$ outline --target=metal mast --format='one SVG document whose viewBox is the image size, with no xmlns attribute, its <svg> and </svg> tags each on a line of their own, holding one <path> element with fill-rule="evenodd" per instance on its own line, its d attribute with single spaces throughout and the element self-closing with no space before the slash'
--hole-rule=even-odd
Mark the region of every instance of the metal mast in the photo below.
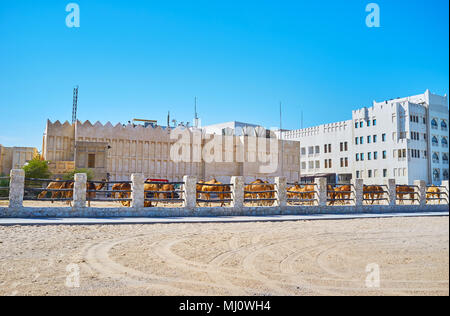
<svg viewBox="0 0 450 316">
<path fill-rule="evenodd" d="M 75 124 L 77 119 L 77 112 L 78 96 L 78 92 L 79 86 L 77 86 L 74 88 L 73 95 L 73 103 L 72 120 L 72 124 Z"/>
</svg>

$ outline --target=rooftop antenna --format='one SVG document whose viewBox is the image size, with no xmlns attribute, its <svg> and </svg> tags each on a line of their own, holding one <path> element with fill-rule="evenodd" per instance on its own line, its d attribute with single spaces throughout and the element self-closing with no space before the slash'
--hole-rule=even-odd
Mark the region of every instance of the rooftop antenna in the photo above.
<svg viewBox="0 0 450 316">
<path fill-rule="evenodd" d="M 194 120 L 194 124 L 195 128 L 198 128 L 199 126 L 199 120 L 197 110 L 197 97 L 195 97 L 194 109 L 195 113 Z"/>
<path fill-rule="evenodd" d="M 77 120 L 77 113 L 78 95 L 78 91 L 79 87 L 78 85 L 74 88 L 73 95 L 73 103 L 72 120 L 72 124 L 75 124 Z"/>
</svg>

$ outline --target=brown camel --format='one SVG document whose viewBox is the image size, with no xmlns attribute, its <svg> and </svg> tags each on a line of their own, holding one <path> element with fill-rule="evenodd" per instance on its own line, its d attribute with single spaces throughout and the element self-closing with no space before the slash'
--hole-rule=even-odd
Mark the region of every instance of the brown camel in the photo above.
<svg viewBox="0 0 450 316">
<path fill-rule="evenodd" d="M 404 197 L 405 195 L 408 196 L 408 194 L 412 204 L 413 203 L 414 203 L 415 194 L 415 190 L 414 187 L 412 187 L 405 185 L 400 185 L 396 187 L 396 190 L 397 198 L 399 202 L 399 204 L 404 204 Z"/>
<path fill-rule="evenodd" d="M 44 199 L 48 192 L 47 190 L 56 190 L 63 189 L 64 186 L 66 182 L 51 182 L 47 185 L 46 190 L 42 191 L 38 196 L 38 199 Z M 62 191 L 51 191 L 51 198 L 54 199 L 55 199 L 61 196 L 64 196 L 64 192 Z M 56 181 L 60 181 L 62 180 L 61 178 L 57 178 Z M 53 203 L 53 201 L 50 202 Z"/>
<path fill-rule="evenodd" d="M 430 202 L 435 201 L 430 199 L 437 199 L 439 205 L 440 203 L 441 205 L 441 191 L 439 187 L 433 185 L 427 189 L 426 198 Z"/>
<path fill-rule="evenodd" d="M 381 186 L 371 185 L 369 186 L 365 186 L 363 187 L 363 191 L 364 199 L 371 202 L 372 206 L 375 202 L 376 201 L 378 201 L 378 205 L 380 200 L 384 194 L 384 191 L 382 187 Z"/>
</svg>

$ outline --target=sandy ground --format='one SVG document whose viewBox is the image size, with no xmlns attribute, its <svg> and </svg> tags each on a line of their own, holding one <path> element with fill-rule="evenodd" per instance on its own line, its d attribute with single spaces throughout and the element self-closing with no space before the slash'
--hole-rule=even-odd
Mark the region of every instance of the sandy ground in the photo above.
<svg viewBox="0 0 450 316">
<path fill-rule="evenodd" d="M 259 223 L 137 225 L 115 226 L 26 226 L 0 227 L 0 295 L 264 295 L 449 295 L 449 217 L 430 217 L 426 218 L 405 218 Z M 380 276 L 380 288 L 367 288 L 366 278 L 375 274 L 366 272 L 369 264 L 378 264 Z M 79 287 L 72 287 L 77 285 L 77 269 L 79 269 Z"/>
</svg>

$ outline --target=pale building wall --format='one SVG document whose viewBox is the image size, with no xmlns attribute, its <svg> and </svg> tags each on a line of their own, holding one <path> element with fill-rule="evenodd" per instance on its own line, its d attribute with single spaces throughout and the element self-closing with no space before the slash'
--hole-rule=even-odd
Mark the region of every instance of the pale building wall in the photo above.
<svg viewBox="0 0 450 316">
<path fill-rule="evenodd" d="M 438 184 L 443 180 L 447 180 L 443 175 L 448 172 L 448 162 L 443 161 L 443 157 L 448 157 L 448 146 L 442 145 L 442 138 L 448 139 L 448 96 L 440 96 L 432 94 L 427 90 L 424 94 L 380 102 L 374 102 L 372 107 L 359 109 L 352 112 L 352 120 L 282 133 L 283 139 L 301 141 L 301 151 L 307 153 L 301 155 L 301 166 L 302 174 L 336 173 L 337 175 L 352 174 L 352 178 L 363 178 L 366 184 L 383 184 L 388 178 L 393 178 L 400 184 L 413 184 L 414 180 L 424 180 L 428 183 Z M 348 167 L 342 168 L 340 162 L 341 158 L 349 157 Z M 340 145 L 343 141 L 348 143 L 348 151 L 340 152 Z M 324 154 L 324 147 L 327 143 L 332 145 L 332 153 Z M 332 168 L 324 168 L 324 161 L 332 158 Z M 307 148 L 320 148 L 319 153 L 310 154 Z M 438 122 L 437 128 L 430 128 L 432 118 Z M 433 178 L 433 170 L 439 170 L 440 178 Z M 437 153 L 440 161 L 433 161 L 432 157 L 433 153 Z M 433 136 L 438 137 L 438 144 L 433 146 L 432 141 Z M 446 122 L 447 129 L 440 128 L 442 121 Z M 316 162 L 320 164 L 316 169 Z M 385 151 L 386 157 L 382 158 Z M 312 163 L 313 168 L 309 168 Z"/>
</svg>

